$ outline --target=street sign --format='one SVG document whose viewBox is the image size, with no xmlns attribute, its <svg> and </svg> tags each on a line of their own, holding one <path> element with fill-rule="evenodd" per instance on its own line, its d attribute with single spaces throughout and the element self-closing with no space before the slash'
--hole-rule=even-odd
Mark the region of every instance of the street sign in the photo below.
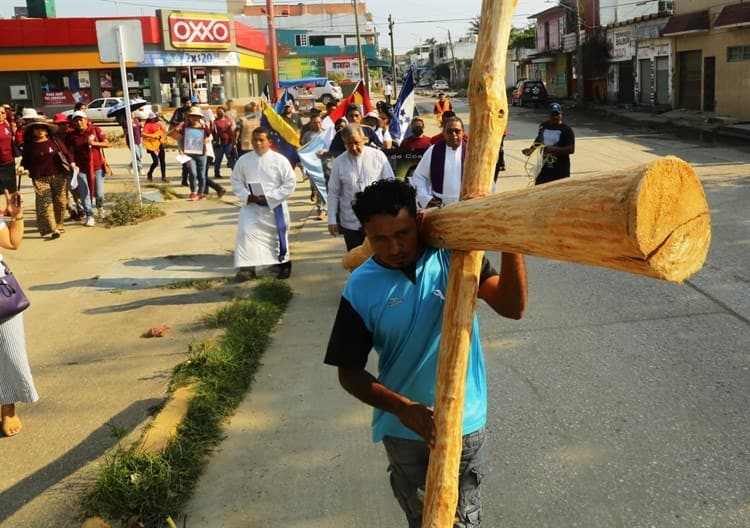
<svg viewBox="0 0 750 528">
<path fill-rule="evenodd" d="M 118 41 L 117 28 L 119 27 L 122 34 L 122 51 L 124 62 L 144 62 L 144 49 L 141 22 L 137 20 L 120 19 L 122 20 L 96 20 L 96 29 L 100 61 L 104 63 L 120 63 L 120 53 Z"/>
</svg>

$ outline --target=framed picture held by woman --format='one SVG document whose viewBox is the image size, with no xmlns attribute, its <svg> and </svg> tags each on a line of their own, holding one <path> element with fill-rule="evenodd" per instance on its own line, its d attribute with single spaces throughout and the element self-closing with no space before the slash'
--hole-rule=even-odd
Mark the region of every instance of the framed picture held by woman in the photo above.
<svg viewBox="0 0 750 528">
<path fill-rule="evenodd" d="M 203 155 L 205 151 L 205 131 L 203 127 L 198 128 L 186 127 L 184 130 L 184 146 L 183 150 L 185 154 L 192 155 Z"/>
</svg>

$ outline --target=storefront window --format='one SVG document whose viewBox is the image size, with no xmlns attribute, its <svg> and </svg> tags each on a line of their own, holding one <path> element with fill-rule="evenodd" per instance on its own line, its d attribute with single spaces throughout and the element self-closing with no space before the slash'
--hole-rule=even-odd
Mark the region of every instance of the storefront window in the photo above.
<svg viewBox="0 0 750 528">
<path fill-rule="evenodd" d="M 89 70 L 78 71 L 58 72 L 46 71 L 40 73 L 40 80 L 42 96 L 42 101 L 44 106 L 71 106 L 78 102 L 89 102 L 92 98 Z"/>
</svg>

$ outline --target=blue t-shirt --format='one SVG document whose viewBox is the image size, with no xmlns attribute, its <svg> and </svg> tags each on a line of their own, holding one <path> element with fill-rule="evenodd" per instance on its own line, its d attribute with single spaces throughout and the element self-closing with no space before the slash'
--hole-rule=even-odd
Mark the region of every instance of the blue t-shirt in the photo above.
<svg viewBox="0 0 750 528">
<path fill-rule="evenodd" d="M 434 406 L 437 364 L 449 266 L 450 253 L 443 249 L 427 248 L 417 262 L 413 282 L 403 270 L 391 269 L 381 266 L 371 258 L 354 271 L 347 282 L 325 359 L 326 363 L 345 368 L 364 368 L 370 349 L 374 348 L 379 355 L 378 380 L 389 389 L 430 407 Z M 479 337 L 478 321 L 475 313 L 473 324 L 467 374 L 462 435 L 469 434 L 485 426 L 487 403 L 485 369 Z M 417 434 L 403 425 L 396 416 L 375 408 L 372 423 L 373 442 L 381 441 L 384 436 L 412 439 L 421 439 Z"/>
</svg>

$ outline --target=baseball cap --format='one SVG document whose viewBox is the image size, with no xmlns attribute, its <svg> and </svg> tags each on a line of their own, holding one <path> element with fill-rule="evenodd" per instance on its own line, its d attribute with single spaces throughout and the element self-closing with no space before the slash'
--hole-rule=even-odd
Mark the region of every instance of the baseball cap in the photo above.
<svg viewBox="0 0 750 528">
<path fill-rule="evenodd" d="M 549 113 L 562 113 L 562 108 L 560 104 L 558 103 L 551 103 L 549 106 Z"/>
<path fill-rule="evenodd" d="M 78 118 L 82 118 L 87 119 L 87 114 L 84 112 L 79 110 L 72 113 L 72 119 Z"/>
</svg>

